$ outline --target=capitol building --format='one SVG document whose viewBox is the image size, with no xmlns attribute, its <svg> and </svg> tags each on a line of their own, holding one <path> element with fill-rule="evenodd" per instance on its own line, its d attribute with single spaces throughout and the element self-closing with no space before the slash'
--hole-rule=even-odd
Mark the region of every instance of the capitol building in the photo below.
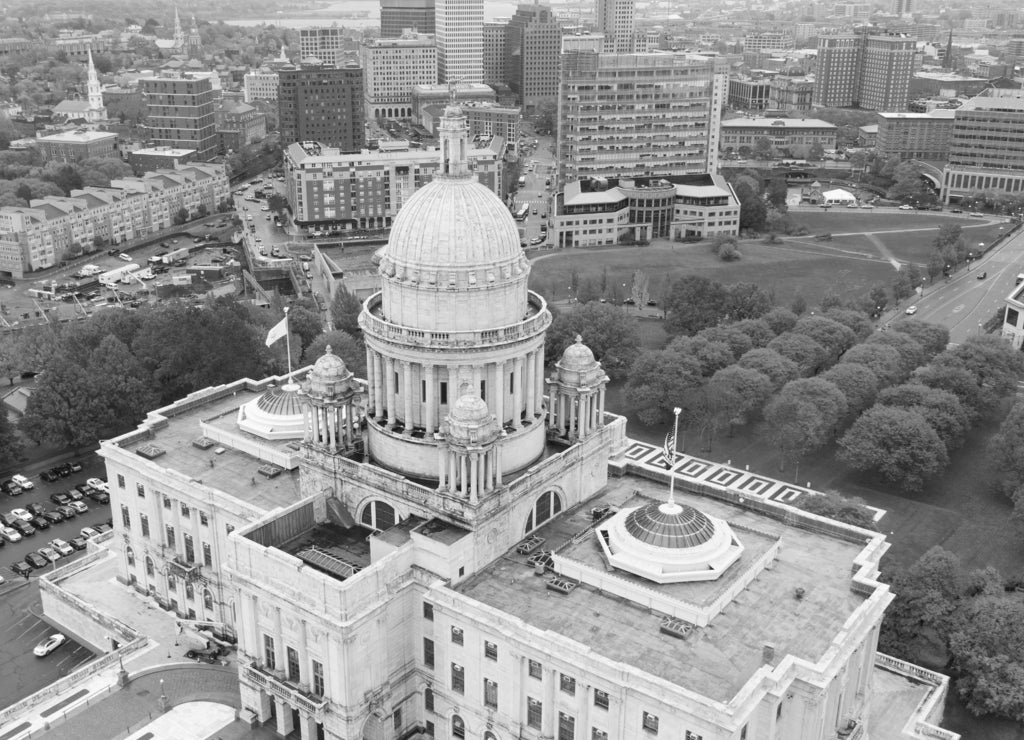
<svg viewBox="0 0 1024 740">
<path fill-rule="evenodd" d="M 312 740 L 401 740 L 418 737 L 488 740 L 866 740 L 957 736 L 937 727 L 945 684 L 903 714 L 892 696 L 929 673 L 876 653 L 880 622 L 893 595 L 878 578 L 885 536 L 805 513 L 785 503 L 793 488 L 755 474 L 683 456 L 668 470 L 660 450 L 628 439 L 626 419 L 605 409 L 607 377 L 582 336 L 554 357 L 544 357 L 551 314 L 543 297 L 527 289 L 530 270 L 510 211 L 468 170 L 466 118 L 453 103 L 442 119 L 440 171 L 401 208 L 379 262 L 381 289 L 365 301 L 360 319 L 367 353 L 367 377 L 359 380 L 331 350 L 292 377 L 248 379 L 199 392 L 150 414 L 138 430 L 103 443 L 123 586 L 151 595 L 162 607 L 236 642 L 243 718 L 280 735 Z"/>
</svg>

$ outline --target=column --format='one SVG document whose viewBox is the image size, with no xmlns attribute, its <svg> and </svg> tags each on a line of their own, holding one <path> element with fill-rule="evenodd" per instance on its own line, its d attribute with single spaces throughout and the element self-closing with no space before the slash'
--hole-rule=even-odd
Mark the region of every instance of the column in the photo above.
<svg viewBox="0 0 1024 740">
<path fill-rule="evenodd" d="M 301 740 L 316 740 L 318 736 L 317 729 L 317 724 L 314 717 L 300 712 L 299 728 Z"/>
<path fill-rule="evenodd" d="M 578 438 L 577 425 L 577 396 L 573 396 L 567 399 L 569 407 L 569 435 L 570 439 L 577 435 Z"/>
<path fill-rule="evenodd" d="M 591 394 L 590 398 L 592 413 L 591 429 L 596 429 L 600 426 L 600 422 L 598 406 L 598 398 L 597 394 Z"/>
<path fill-rule="evenodd" d="M 495 466 L 496 486 L 502 486 L 502 471 L 501 466 L 502 462 L 501 457 L 501 448 L 500 443 L 495 445 L 494 449 L 495 457 Z"/>
<path fill-rule="evenodd" d="M 503 368 L 503 363 L 497 362 L 492 365 L 490 385 L 492 389 L 491 394 L 492 400 L 490 406 L 500 427 L 504 427 L 504 422 L 503 401 L 504 397 Z"/>
<path fill-rule="evenodd" d="M 355 445 L 356 427 L 356 409 L 351 400 L 346 403 L 345 409 L 346 427 L 347 433 L 346 446 L 351 447 Z"/>
<path fill-rule="evenodd" d="M 367 383 L 368 381 L 367 394 L 368 414 L 372 415 L 375 408 L 375 384 L 373 358 L 373 351 L 367 346 L 366 353 Z"/>
<path fill-rule="evenodd" d="M 454 495 L 457 493 L 457 485 L 456 464 L 455 453 L 449 449 L 448 453 L 449 473 L 448 479 L 449 483 L 449 492 Z"/>
<path fill-rule="evenodd" d="M 557 420 L 557 429 L 560 435 L 564 435 L 566 432 L 566 421 L 567 411 L 566 406 L 569 400 L 567 395 L 559 391 L 557 394 L 558 405 Z"/>
<path fill-rule="evenodd" d="M 329 409 L 325 408 L 324 413 L 326 433 L 326 441 L 328 446 L 332 451 L 336 449 L 336 434 L 333 416 L 329 411 Z"/>
<path fill-rule="evenodd" d="M 551 384 L 548 389 L 548 413 L 546 423 L 547 429 L 555 429 L 557 422 L 557 385 Z"/>
<path fill-rule="evenodd" d="M 385 423 L 388 428 L 392 427 L 396 419 L 395 411 L 396 401 L 395 395 L 396 391 L 395 387 L 394 360 L 389 357 L 384 357 L 384 368 L 386 395 L 386 419 Z"/>
<path fill-rule="evenodd" d="M 536 352 L 528 354 L 526 358 L 526 400 L 525 411 L 527 420 L 534 421 L 535 411 L 536 379 L 536 363 L 535 358 Z"/>
<path fill-rule="evenodd" d="M 512 420 L 515 429 L 518 430 L 522 428 L 521 419 L 522 405 L 523 375 L 523 359 L 520 357 L 516 357 L 513 363 L 514 371 Z"/>
<path fill-rule="evenodd" d="M 599 425 L 602 426 L 604 425 L 605 404 L 605 387 L 602 385 L 599 391 L 599 412 Z"/>
<path fill-rule="evenodd" d="M 313 441 L 313 411 L 311 406 L 306 405 L 303 412 L 304 422 L 304 441 L 308 443 Z"/>
<path fill-rule="evenodd" d="M 587 396 L 583 395 L 579 397 L 578 419 L 579 427 L 579 437 L 582 438 L 586 436 L 588 424 L 588 417 Z"/>
<path fill-rule="evenodd" d="M 300 683 L 311 685 L 312 668 L 308 661 L 307 640 L 307 624 L 305 619 L 300 619 L 299 634 L 297 649 L 299 661 L 300 673 L 299 675 Z"/>
<path fill-rule="evenodd" d="M 468 498 L 467 462 L 466 455 L 462 453 L 457 454 L 459 458 L 460 474 L 460 484 L 461 494 L 463 498 Z"/>
<path fill-rule="evenodd" d="M 436 395 L 436 388 L 437 382 L 435 376 L 435 367 L 431 364 L 425 365 L 425 381 L 426 385 L 425 408 L 425 420 L 426 436 L 428 440 L 436 430 L 436 414 L 437 410 Z"/>
<path fill-rule="evenodd" d="M 406 361 L 402 361 L 403 373 L 403 386 L 401 391 L 404 402 L 404 426 L 403 435 L 410 435 L 414 426 L 413 410 L 412 363 Z"/>
<path fill-rule="evenodd" d="M 384 409 L 384 392 L 383 373 L 381 357 L 378 353 L 374 352 L 373 357 L 372 374 L 374 378 L 373 390 L 374 396 L 374 418 L 379 419 L 383 417 Z"/>
<path fill-rule="evenodd" d="M 437 450 L 438 466 L 438 490 L 444 490 L 445 486 L 447 467 L 445 458 L 446 452 L 444 447 L 439 445 Z"/>
<path fill-rule="evenodd" d="M 285 737 L 294 730 L 294 726 L 291 706 L 284 700 L 276 698 L 276 730 L 280 736 Z"/>
<path fill-rule="evenodd" d="M 265 690 L 259 688 L 259 705 L 257 708 L 257 718 L 261 724 L 267 722 L 270 718 L 273 699 Z"/>
<path fill-rule="evenodd" d="M 470 502 L 475 504 L 478 498 L 479 478 L 479 457 L 477 453 L 470 454 L 470 479 L 469 488 Z"/>
<path fill-rule="evenodd" d="M 274 661 L 276 670 L 284 671 L 286 667 L 285 652 L 283 642 L 283 634 L 281 624 L 281 607 L 274 607 L 273 615 Z"/>
<path fill-rule="evenodd" d="M 544 376 L 544 348 L 542 344 L 534 353 L 536 365 L 535 372 L 535 381 L 536 385 L 535 392 L 535 412 L 539 417 L 543 412 Z"/>
<path fill-rule="evenodd" d="M 472 388 L 471 393 L 482 398 L 484 396 L 480 393 L 481 387 L 481 382 L 483 379 L 483 367 L 478 364 L 474 364 L 471 369 L 472 371 Z"/>
<path fill-rule="evenodd" d="M 546 686 L 544 686 L 544 691 L 542 723 L 542 737 L 555 738 L 557 727 L 557 702 L 556 693 L 559 680 L 558 675 L 558 671 L 554 669 L 544 669 L 543 673 L 546 674 Z"/>
</svg>

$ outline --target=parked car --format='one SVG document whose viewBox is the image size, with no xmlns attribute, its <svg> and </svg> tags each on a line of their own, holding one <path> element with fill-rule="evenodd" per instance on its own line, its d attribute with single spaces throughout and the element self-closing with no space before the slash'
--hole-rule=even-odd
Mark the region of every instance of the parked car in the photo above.
<svg viewBox="0 0 1024 740">
<path fill-rule="evenodd" d="M 1 490 L 11 496 L 16 496 L 22 493 L 21 487 L 11 479 L 0 482 L 0 490 Z"/>
<path fill-rule="evenodd" d="M 30 490 L 34 488 L 34 483 L 22 474 L 17 474 L 12 476 L 12 480 L 17 484 L 24 490 Z"/>
<path fill-rule="evenodd" d="M 60 633 L 56 633 L 51 635 L 39 643 L 33 650 L 34 655 L 38 657 L 45 657 L 54 651 L 66 642 L 67 637 Z"/>
<path fill-rule="evenodd" d="M 88 483 L 84 483 L 75 484 L 74 488 L 83 495 L 87 495 L 91 492 L 92 488 Z"/>
<path fill-rule="evenodd" d="M 216 663 L 221 655 L 227 653 L 226 649 L 219 646 L 215 646 L 207 649 L 196 649 L 188 650 L 185 655 L 187 658 L 208 663 Z"/>
<path fill-rule="evenodd" d="M 73 554 L 75 550 L 69 543 L 62 539 L 57 538 L 50 541 L 49 545 L 63 557 Z"/>
<path fill-rule="evenodd" d="M 26 578 L 31 574 L 33 567 L 28 563 L 24 561 L 18 561 L 11 565 L 11 570 L 18 575 Z"/>
<path fill-rule="evenodd" d="M 73 519 L 76 515 L 76 511 L 67 505 L 56 506 L 55 510 L 61 514 L 67 519 Z"/>
<path fill-rule="evenodd" d="M 30 521 L 33 517 L 32 513 L 26 509 L 22 508 L 16 508 L 11 511 L 11 515 L 26 522 Z"/>
<path fill-rule="evenodd" d="M 100 478 L 96 478 L 95 477 L 87 479 L 86 483 L 93 489 L 110 493 L 109 492 L 109 488 L 107 482 Z"/>
<path fill-rule="evenodd" d="M 59 523 L 65 520 L 64 515 L 60 512 L 56 510 L 51 510 L 44 513 L 43 516 L 46 520 L 53 524 Z"/>
<path fill-rule="evenodd" d="M 100 523 L 95 523 L 91 526 L 99 533 L 102 534 L 108 532 L 112 530 L 112 522 L 109 518 L 106 522 Z"/>
<path fill-rule="evenodd" d="M 59 506 L 67 505 L 71 500 L 69 496 L 66 493 L 58 492 L 50 495 L 50 500 L 55 504 Z"/>
<path fill-rule="evenodd" d="M 71 501 L 78 501 L 82 500 L 83 496 L 81 492 L 76 489 L 72 488 L 67 491 L 66 494 Z"/>
<path fill-rule="evenodd" d="M 38 549 L 38 553 L 52 563 L 56 562 L 62 557 L 59 553 L 51 547 L 45 546 Z"/>
<path fill-rule="evenodd" d="M 87 548 L 87 543 L 86 539 L 80 536 L 70 538 L 69 544 L 76 550 L 83 550 Z"/>
<path fill-rule="evenodd" d="M 907 211 L 912 210 L 914 210 L 912 206 L 908 204 L 904 204 L 900 206 L 899 205 L 899 210 Z"/>
<path fill-rule="evenodd" d="M 53 482 L 59 480 L 60 476 L 58 472 L 54 469 L 49 470 L 45 471 L 40 474 L 41 479 L 46 482 Z"/>
<path fill-rule="evenodd" d="M 918 308 L 916 305 L 912 305 L 905 310 L 905 314 L 909 315 L 913 315 L 917 313 Z"/>
<path fill-rule="evenodd" d="M 4 526 L 0 528 L 0 536 L 4 541 L 13 543 L 21 541 L 22 536 L 15 528 Z"/>
<path fill-rule="evenodd" d="M 978 280 L 983 280 L 987 278 L 987 272 L 982 271 L 978 274 L 976 278 Z"/>
<path fill-rule="evenodd" d="M 35 516 L 42 516 L 46 511 L 46 507 L 41 504 L 33 502 L 26 505 L 25 508 L 29 511 Z"/>
<path fill-rule="evenodd" d="M 50 524 L 45 518 L 40 516 L 38 517 L 33 517 L 33 519 L 29 521 L 29 525 L 30 524 L 38 531 L 44 530 L 49 528 Z"/>
<path fill-rule="evenodd" d="M 87 505 L 84 501 L 73 501 L 68 505 L 78 514 L 82 514 L 88 511 L 89 509 Z"/>
<path fill-rule="evenodd" d="M 83 527 L 80 531 L 81 536 L 86 539 L 90 539 L 99 535 L 100 533 L 95 529 L 91 527 Z"/>
<path fill-rule="evenodd" d="M 94 490 L 87 496 L 94 501 L 101 504 L 108 504 L 110 499 L 109 494 L 103 491 L 99 490 Z"/>
<path fill-rule="evenodd" d="M 25 555 L 25 561 L 35 569 L 45 568 L 49 564 L 48 560 L 37 552 L 30 552 Z"/>
<path fill-rule="evenodd" d="M 19 532 L 24 537 L 35 535 L 35 529 L 27 522 L 19 519 L 14 521 L 11 526 Z"/>
<path fill-rule="evenodd" d="M 57 472 L 60 477 L 66 477 L 70 475 L 72 471 L 71 465 L 69 463 L 65 463 L 57 466 L 53 469 Z"/>
<path fill-rule="evenodd" d="M 6 513 L 0 513 L 0 525 L 8 527 L 13 527 L 15 522 L 20 520 L 10 514 Z"/>
</svg>

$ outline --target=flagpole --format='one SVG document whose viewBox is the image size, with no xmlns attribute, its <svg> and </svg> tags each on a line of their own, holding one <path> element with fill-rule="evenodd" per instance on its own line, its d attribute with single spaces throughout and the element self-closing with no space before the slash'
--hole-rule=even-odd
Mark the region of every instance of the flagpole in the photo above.
<svg viewBox="0 0 1024 740">
<path fill-rule="evenodd" d="M 672 442 L 672 455 L 669 464 L 670 488 L 668 502 L 671 506 L 675 504 L 674 497 L 674 485 L 675 477 L 672 468 L 676 460 L 676 451 L 678 432 L 678 423 L 681 410 L 680 406 L 673 409 L 674 417 L 674 422 Z"/>
<path fill-rule="evenodd" d="M 288 366 L 287 382 L 291 382 L 292 377 L 292 360 L 290 350 L 290 334 L 288 320 L 288 307 L 284 307 L 286 350 Z"/>
</svg>

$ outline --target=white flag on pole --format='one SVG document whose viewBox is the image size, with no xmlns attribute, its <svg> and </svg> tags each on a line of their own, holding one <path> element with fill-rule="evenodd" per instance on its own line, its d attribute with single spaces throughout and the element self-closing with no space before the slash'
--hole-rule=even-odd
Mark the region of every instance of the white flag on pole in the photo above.
<svg viewBox="0 0 1024 740">
<path fill-rule="evenodd" d="M 288 330 L 287 316 L 269 330 L 266 339 L 266 346 L 269 347 L 282 338 L 286 336 Z"/>
</svg>

